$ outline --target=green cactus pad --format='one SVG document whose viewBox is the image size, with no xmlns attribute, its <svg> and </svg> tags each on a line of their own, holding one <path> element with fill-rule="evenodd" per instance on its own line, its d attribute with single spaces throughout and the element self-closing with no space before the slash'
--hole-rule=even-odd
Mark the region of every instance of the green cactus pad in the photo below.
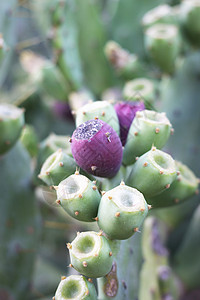
<svg viewBox="0 0 200 300">
<path fill-rule="evenodd" d="M 155 89 L 154 84 L 151 80 L 144 78 L 138 78 L 127 82 L 125 85 L 123 89 L 123 95 L 126 101 L 138 101 L 142 100 L 145 104 L 146 108 L 148 106 L 150 107 L 154 101 L 155 99 Z"/>
<path fill-rule="evenodd" d="M 77 220 L 89 222 L 95 221 L 97 214 L 99 204 L 101 197 L 99 192 L 94 182 L 91 181 L 86 177 L 76 172 L 75 175 L 71 175 L 66 179 L 61 182 L 60 183 L 57 188 L 57 201 L 68 214 Z"/>
<path fill-rule="evenodd" d="M 31 157 L 35 157 L 37 155 L 38 151 L 38 144 L 39 144 L 37 135 L 33 126 L 29 125 L 27 125 L 23 128 L 22 133 L 20 139 L 20 140 L 29 153 Z"/>
<path fill-rule="evenodd" d="M 162 151 L 158 150 L 153 146 L 152 149 L 137 159 L 136 163 L 134 164 L 131 172 L 127 180 L 127 184 L 137 189 L 144 194 L 145 198 L 153 197 L 153 196 L 157 195 L 166 189 L 168 189 L 172 183 L 177 177 L 177 172 L 174 160 L 170 155 Z"/>
<path fill-rule="evenodd" d="M 0 106 L 0 154 L 4 154 L 6 152 L 11 148 L 12 148 L 20 136 L 24 123 L 24 110 L 17 107 L 13 105 L 4 103 L 1 103 Z"/>
<path fill-rule="evenodd" d="M 137 112 L 129 130 L 127 141 L 125 145 L 123 156 L 123 164 L 128 165 L 135 163 L 135 158 L 143 154 L 151 149 L 152 145 L 160 149 L 165 145 L 169 137 L 172 130 L 172 126 L 165 113 L 158 113 L 154 111 L 146 110 Z"/>
<path fill-rule="evenodd" d="M 60 283 L 59 284 L 55 294 L 55 300 L 97 300 L 97 295 L 96 290 L 90 279 L 88 281 L 85 277 L 78 275 L 70 275 L 72 276 L 62 278 Z"/>
<path fill-rule="evenodd" d="M 127 239 L 133 235 L 138 229 L 146 216 L 148 211 L 148 207 L 143 195 L 137 190 L 126 185 L 122 182 L 119 186 L 105 193 L 102 198 L 99 206 L 98 215 L 98 223 L 99 227 L 103 230 L 110 239 L 115 239 L 120 240 Z"/>
<path fill-rule="evenodd" d="M 174 25 L 162 24 L 155 24 L 146 30 L 145 35 L 145 44 L 147 51 L 149 55 L 152 59 L 159 67 L 163 72 L 168 73 L 173 73 L 175 69 L 175 62 L 180 50 L 180 39 L 179 34 L 178 27 Z"/>
<path fill-rule="evenodd" d="M 57 185 L 63 180 L 67 177 L 74 173 L 76 169 L 76 164 L 73 158 L 68 155 L 61 149 L 60 149 L 56 151 L 56 152 L 49 156 L 42 166 L 41 171 L 38 177 L 48 185 Z"/>
<path fill-rule="evenodd" d="M 148 203 L 149 203 L 154 207 L 166 207 L 181 203 L 185 200 L 186 200 L 193 195 L 198 191 L 199 180 L 198 179 L 192 171 L 185 165 L 180 162 L 175 161 L 176 166 L 178 174 L 177 178 L 175 180 L 172 184 L 169 189 L 166 190 L 160 194 L 152 198 L 148 198 Z"/>
<path fill-rule="evenodd" d="M 108 124 L 119 134 L 119 123 L 117 115 L 114 108 L 110 102 L 106 101 L 96 101 L 87 104 L 80 108 L 76 113 L 76 125 L 77 127 L 81 124 L 89 120 L 91 120 L 95 118 L 99 118 L 100 119 Z"/>
<path fill-rule="evenodd" d="M 92 231 L 79 233 L 72 243 L 67 245 L 69 250 L 71 261 L 72 267 L 74 267 L 77 271 L 86 276 L 95 278 L 102 277 L 109 273 L 111 269 L 113 260 L 111 250 L 107 239 L 100 233 L 102 232 L 98 233 Z"/>
</svg>

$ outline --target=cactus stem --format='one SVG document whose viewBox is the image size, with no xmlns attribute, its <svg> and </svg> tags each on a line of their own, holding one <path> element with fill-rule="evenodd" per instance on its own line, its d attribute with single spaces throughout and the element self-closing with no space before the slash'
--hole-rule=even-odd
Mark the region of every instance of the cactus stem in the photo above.
<svg viewBox="0 0 200 300">
<path fill-rule="evenodd" d="M 85 261 L 83 261 L 82 265 L 83 263 L 83 267 L 87 267 L 87 262 Z"/>
<path fill-rule="evenodd" d="M 119 217 L 120 216 L 120 212 L 116 212 L 115 215 L 115 217 Z"/>
<path fill-rule="evenodd" d="M 88 278 L 88 281 L 91 283 L 93 283 L 93 280 L 90 278 Z"/>
<path fill-rule="evenodd" d="M 61 167 L 65 166 L 64 165 L 63 162 L 60 162 L 59 165 Z"/>
<path fill-rule="evenodd" d="M 170 184 L 168 184 L 165 186 L 167 190 L 168 189 L 170 188 Z"/>
<path fill-rule="evenodd" d="M 82 198 L 83 197 L 82 194 L 79 194 L 79 198 Z"/>
<path fill-rule="evenodd" d="M 78 216 L 79 214 L 79 212 L 77 211 L 75 211 L 75 215 Z"/>
<path fill-rule="evenodd" d="M 66 276 L 61 276 L 61 280 L 62 280 L 66 279 Z"/>
<path fill-rule="evenodd" d="M 142 165 L 145 167 L 149 166 L 148 165 L 148 163 L 146 162 Z"/>
<path fill-rule="evenodd" d="M 66 245 L 68 249 L 72 249 L 72 245 L 69 243 L 66 244 Z"/>
<path fill-rule="evenodd" d="M 108 199 L 111 200 L 112 200 L 112 196 L 108 196 Z"/>
<path fill-rule="evenodd" d="M 58 199 L 57 198 L 56 203 L 60 205 L 61 201 Z"/>
<path fill-rule="evenodd" d="M 160 129 L 158 128 L 157 129 L 156 127 L 155 132 L 157 135 L 160 131 Z"/>
<path fill-rule="evenodd" d="M 109 252 L 109 256 L 112 256 L 113 255 L 111 251 Z"/>
<path fill-rule="evenodd" d="M 97 190 L 97 187 L 95 186 L 92 187 L 93 190 Z"/>
</svg>

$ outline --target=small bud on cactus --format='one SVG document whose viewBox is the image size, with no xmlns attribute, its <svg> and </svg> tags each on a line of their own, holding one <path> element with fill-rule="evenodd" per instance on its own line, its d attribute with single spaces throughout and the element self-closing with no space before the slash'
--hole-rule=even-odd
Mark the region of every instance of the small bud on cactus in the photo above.
<svg viewBox="0 0 200 300">
<path fill-rule="evenodd" d="M 76 169 L 76 164 L 73 158 L 68 155 L 61 149 L 59 149 L 54 153 L 47 158 L 43 165 L 40 173 L 38 177 L 42 180 L 48 185 L 55 185 L 59 184 L 62 180 L 74 173 Z"/>
<path fill-rule="evenodd" d="M 68 277 L 61 280 L 56 291 L 55 296 L 55 300 L 61 300 L 68 299 L 75 300 L 79 299 L 84 300 L 95 300 L 97 299 L 97 295 L 96 290 L 93 284 L 88 280 L 84 277 L 80 275 L 72 275 Z"/>
<path fill-rule="evenodd" d="M 72 153 L 75 160 L 80 167 L 87 172 L 94 175 L 101 177 L 113 177 L 118 171 L 120 167 L 122 160 L 122 145 L 118 135 L 111 126 L 101 120 L 97 119 L 88 121 L 80 125 L 74 132 L 72 137 L 71 146 Z"/>
<path fill-rule="evenodd" d="M 108 124 L 119 134 L 119 122 L 114 108 L 112 104 L 107 101 L 97 101 L 90 103 L 83 106 L 79 109 L 77 110 L 76 115 L 76 125 L 77 127 L 81 124 L 85 122 L 93 119 L 97 117 Z"/>
<path fill-rule="evenodd" d="M 107 240 L 104 236 L 92 231 L 88 232 L 83 232 L 78 235 L 71 244 L 72 247 L 69 250 L 72 265 L 77 271 L 86 276 L 95 278 L 102 277 L 109 273 L 112 267 L 113 257 L 110 255 L 111 249 Z"/>
<path fill-rule="evenodd" d="M 66 179 L 60 182 L 57 188 L 57 197 L 60 201 L 60 204 L 65 211 L 71 216 L 76 219 L 82 221 L 91 222 L 95 221 L 95 217 L 97 216 L 98 208 L 101 197 L 99 192 L 94 183 L 84 176 L 79 174 L 70 176 Z"/>
<path fill-rule="evenodd" d="M 180 50 L 180 40 L 179 36 L 178 27 L 174 25 L 160 24 L 155 24 L 148 29 L 145 33 L 145 42 L 146 48 L 149 54 L 153 60 L 160 68 L 164 72 L 169 73 L 173 73 L 175 68 L 175 62 Z"/>
<path fill-rule="evenodd" d="M 105 193 L 102 198 L 100 204 L 98 212 L 98 223 L 99 227 L 103 230 L 110 239 L 116 239 L 120 240 L 127 239 L 133 235 L 138 229 L 146 216 L 148 211 L 148 207 L 144 197 L 139 191 L 123 184 L 121 184 L 115 188 Z"/>
<path fill-rule="evenodd" d="M 138 189 L 138 190 L 144 194 L 145 198 L 152 197 L 160 193 L 166 189 L 170 187 L 171 183 L 175 180 L 177 176 L 177 172 L 174 160 L 172 158 L 170 155 L 153 147 L 152 149 L 140 157 L 138 159 L 133 166 L 132 171 L 127 181 L 127 184 Z"/>
<path fill-rule="evenodd" d="M 145 106 L 143 102 L 141 101 L 139 102 L 119 102 L 115 104 L 115 107 L 114 107 L 118 117 L 120 125 L 120 138 L 123 146 L 125 145 L 129 129 L 133 120 L 135 116 L 137 111 L 140 111 L 145 109 Z"/>
<path fill-rule="evenodd" d="M 128 133 L 127 142 L 124 149 L 123 162 L 125 165 L 129 165 L 135 162 L 135 158 L 143 154 L 151 149 L 152 145 L 160 149 L 165 145 L 170 135 L 171 130 L 172 126 L 170 122 L 164 113 L 158 113 L 154 111 L 146 110 L 140 111 L 142 112 L 137 112 L 135 117 L 132 123 Z"/>
<path fill-rule="evenodd" d="M 3 154 L 11 148 L 12 148 L 20 136 L 24 123 L 24 110 L 17 107 L 13 105 L 4 103 L 1 103 L 0 106 L 0 154 Z"/>
</svg>

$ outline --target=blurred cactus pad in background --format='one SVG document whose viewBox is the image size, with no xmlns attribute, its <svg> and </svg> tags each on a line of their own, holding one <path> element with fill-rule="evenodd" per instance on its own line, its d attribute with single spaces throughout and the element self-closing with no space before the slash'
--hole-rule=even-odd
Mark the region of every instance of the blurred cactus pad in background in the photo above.
<svg viewBox="0 0 200 300">
<path fill-rule="evenodd" d="M 157 300 L 200 300 L 200 199 L 199 194 L 200 158 L 200 0 L 13 0 L 0 1 L 0 215 L 0 300 Z"/>
</svg>

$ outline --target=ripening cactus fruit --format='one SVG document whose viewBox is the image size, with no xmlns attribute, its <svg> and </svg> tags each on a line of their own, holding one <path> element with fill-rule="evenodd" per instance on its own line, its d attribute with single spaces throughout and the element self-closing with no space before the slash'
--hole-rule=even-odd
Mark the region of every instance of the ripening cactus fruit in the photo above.
<svg viewBox="0 0 200 300">
<path fill-rule="evenodd" d="M 122 159 L 122 145 L 119 137 L 112 127 L 103 121 L 98 119 L 93 119 L 95 120 L 90 120 L 80 125 L 74 132 L 72 136 L 71 143 L 71 148 L 72 154 L 77 164 L 84 170 L 90 174 L 101 177 L 113 177 L 118 171 L 121 165 Z"/>
<path fill-rule="evenodd" d="M 56 187 L 57 197 L 57 202 L 69 215 L 78 220 L 88 222 L 92 222 L 96 220 L 98 209 L 99 204 L 101 197 L 99 192 L 94 182 L 90 181 L 87 177 L 79 174 L 79 172 L 74 173 L 76 174 L 70 176 L 64 180 L 59 183 L 58 187 Z"/>
<path fill-rule="evenodd" d="M 11 148 L 12 148 L 20 136 L 24 123 L 24 110 L 17 107 L 13 105 L 4 103 L 1 103 L 0 106 L 0 155 L 5 153 L 6 152 Z"/>
<path fill-rule="evenodd" d="M 112 104 L 107 101 L 97 101 L 86 104 L 76 111 L 76 125 L 77 127 L 83 123 L 92 119 L 97 118 L 101 119 L 103 121 L 108 124 L 119 134 L 119 122 L 114 108 Z"/>
<path fill-rule="evenodd" d="M 172 24 L 155 24 L 147 29 L 145 32 L 145 44 L 147 52 L 152 59 L 155 63 L 164 73 L 168 73 L 170 74 L 174 72 L 176 59 L 180 51 L 180 40 L 178 27 Z"/>
<path fill-rule="evenodd" d="M 59 149 L 54 153 L 47 158 L 42 167 L 40 172 L 41 173 L 37 176 L 48 185 L 57 185 L 63 180 L 74 173 L 76 169 L 76 164 L 73 158 L 67 154 L 61 149 Z"/>
<path fill-rule="evenodd" d="M 75 300 L 95 300 L 97 299 L 97 295 L 96 290 L 92 281 L 90 278 L 88 279 L 80 275 L 72 275 L 68 277 L 62 277 L 57 289 L 54 297 L 53 300 L 68 300 L 66 299 Z"/>
<path fill-rule="evenodd" d="M 137 189 L 144 194 L 145 198 L 152 197 L 160 193 L 166 189 L 170 188 L 170 186 L 177 176 L 177 172 L 175 163 L 172 157 L 168 154 L 153 147 L 152 149 L 138 158 L 134 165 L 133 164 L 132 170 L 127 180 L 127 184 Z"/>
<path fill-rule="evenodd" d="M 78 234 L 71 244 L 69 242 L 67 245 L 69 251 L 71 262 L 71 266 L 77 270 L 77 271 L 86 276 L 96 278 L 104 276 L 110 272 L 112 266 L 113 260 L 111 249 L 107 240 L 101 233 L 102 232 L 98 233 L 91 231 L 87 232 L 78 233 Z"/>
<path fill-rule="evenodd" d="M 120 138 L 123 146 L 125 145 L 129 129 L 133 120 L 135 116 L 137 111 L 140 111 L 145 109 L 145 106 L 143 101 L 134 102 L 128 101 L 130 102 L 123 102 L 119 101 L 121 102 L 117 102 L 114 107 L 117 114 L 120 126 Z"/>
<path fill-rule="evenodd" d="M 148 210 L 148 206 L 142 193 L 135 189 L 131 187 L 127 186 L 122 182 L 120 185 L 109 191 L 104 194 L 102 198 L 99 206 L 98 215 L 98 226 L 105 232 L 109 239 L 113 239 L 122 240 L 127 239 L 133 235 L 138 229 L 144 220 L 147 214 Z"/>
<path fill-rule="evenodd" d="M 144 110 L 142 111 L 136 112 L 136 115 L 130 127 L 123 155 L 123 162 L 125 165 L 129 165 L 135 162 L 136 157 L 140 156 L 146 152 L 151 149 L 152 145 L 160 149 L 165 145 L 169 137 L 171 132 L 173 132 L 172 126 L 165 113 L 159 113 L 155 111 Z"/>
</svg>

